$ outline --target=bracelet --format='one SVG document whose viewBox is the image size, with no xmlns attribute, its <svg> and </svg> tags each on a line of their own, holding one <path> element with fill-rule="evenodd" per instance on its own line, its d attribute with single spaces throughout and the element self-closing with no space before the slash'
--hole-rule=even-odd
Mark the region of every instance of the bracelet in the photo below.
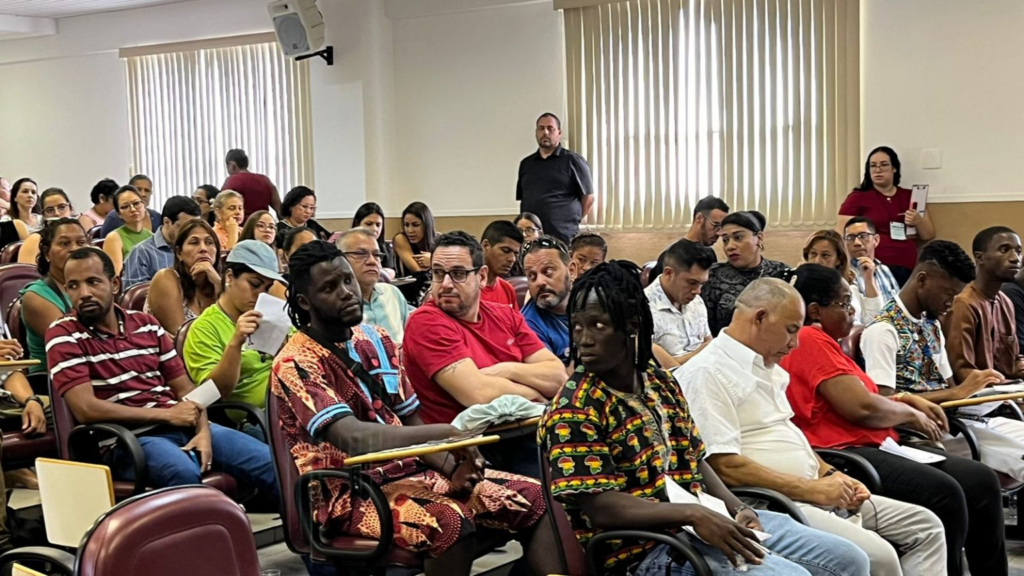
<svg viewBox="0 0 1024 576">
<path fill-rule="evenodd" d="M 26 400 L 23 406 L 27 407 L 28 403 L 35 402 L 39 404 L 41 408 L 45 409 L 45 406 L 41 398 L 37 395 L 33 395 Z"/>
<path fill-rule="evenodd" d="M 823 478 L 828 477 L 837 473 L 838 471 L 835 467 L 831 467 L 826 472 L 826 473 L 821 476 Z"/>
<path fill-rule="evenodd" d="M 733 513 L 734 518 L 740 514 L 744 510 L 750 510 L 758 517 L 757 511 L 751 507 L 745 504 L 741 503 L 740 505 L 736 507 Z"/>
</svg>

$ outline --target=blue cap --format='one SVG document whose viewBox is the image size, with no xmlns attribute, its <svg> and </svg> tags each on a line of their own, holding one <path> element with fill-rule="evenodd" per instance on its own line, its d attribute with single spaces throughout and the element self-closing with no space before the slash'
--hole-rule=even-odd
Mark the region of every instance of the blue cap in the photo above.
<svg viewBox="0 0 1024 576">
<path fill-rule="evenodd" d="M 255 240 L 245 240 L 235 245 L 228 255 L 226 263 L 238 263 L 246 265 L 258 274 L 266 278 L 288 284 L 278 271 L 278 260 L 273 248 L 263 242 Z"/>
</svg>

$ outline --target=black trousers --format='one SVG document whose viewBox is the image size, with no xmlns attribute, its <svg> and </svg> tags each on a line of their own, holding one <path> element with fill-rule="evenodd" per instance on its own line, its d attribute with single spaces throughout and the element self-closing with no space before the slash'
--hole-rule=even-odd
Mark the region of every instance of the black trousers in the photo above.
<svg viewBox="0 0 1024 576">
<path fill-rule="evenodd" d="M 961 576 L 963 572 L 961 549 L 965 549 L 968 564 L 972 574 L 998 576 L 1008 575 L 1001 488 L 996 473 L 982 463 L 934 450 L 946 456 L 946 461 L 930 465 L 922 464 L 872 448 L 862 447 L 847 449 L 867 459 L 876 469 L 881 477 L 884 496 L 924 507 L 935 513 L 942 520 L 945 531 L 949 576 Z"/>
</svg>

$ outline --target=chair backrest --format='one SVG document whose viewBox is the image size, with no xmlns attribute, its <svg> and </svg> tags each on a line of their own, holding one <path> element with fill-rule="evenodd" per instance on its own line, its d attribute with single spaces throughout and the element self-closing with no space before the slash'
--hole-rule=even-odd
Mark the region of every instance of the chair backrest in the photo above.
<svg viewBox="0 0 1024 576">
<path fill-rule="evenodd" d="M 297 554 L 309 554 L 310 548 L 302 530 L 294 494 L 294 487 L 298 481 L 299 474 L 282 429 L 277 423 L 279 419 L 280 399 L 272 393 L 270 384 L 267 388 L 266 410 L 269 436 L 267 438 L 276 472 L 280 497 L 280 512 L 287 548 Z"/>
<path fill-rule="evenodd" d="M 100 235 L 102 230 L 102 225 L 98 225 L 89 229 L 86 233 L 87 239 L 91 242 L 96 239 L 100 239 Z"/>
<path fill-rule="evenodd" d="M 651 273 L 656 266 L 658 261 L 650 261 L 645 263 L 642 269 L 641 276 L 641 283 L 644 288 L 650 285 L 654 278 L 651 277 Z"/>
<path fill-rule="evenodd" d="M 214 488 L 192 485 L 157 490 L 140 495 L 123 502 L 101 517 L 79 546 L 75 573 L 80 576 L 112 576 L 135 575 L 158 576 L 222 576 L 226 574 L 242 576 L 259 576 L 261 571 L 255 542 L 248 519 L 240 506 Z"/>
<path fill-rule="evenodd" d="M 21 314 L 22 302 L 21 298 L 17 298 L 11 304 L 7 310 L 4 318 L 11 337 L 18 341 L 24 351 L 28 351 L 27 334 L 22 325 L 21 318 Z"/>
<path fill-rule="evenodd" d="M 0 264 L 16 263 L 23 241 L 16 241 L 8 244 L 0 251 Z"/>
<path fill-rule="evenodd" d="M 98 248 L 103 249 L 105 238 L 94 238 L 90 240 L 91 245 Z"/>
<path fill-rule="evenodd" d="M 854 326 L 849 335 L 841 340 L 841 347 L 843 351 L 847 356 L 855 361 L 857 361 L 860 354 L 860 341 L 865 326 L 860 326 Z"/>
<path fill-rule="evenodd" d="M 41 277 L 34 265 L 13 263 L 0 265 L 0 310 L 7 311 L 13 301 L 20 297 L 20 292 L 25 286 Z"/>
<path fill-rule="evenodd" d="M 582 576 L 587 574 L 585 553 L 583 548 L 577 540 L 568 517 L 561 504 L 554 499 L 551 493 L 551 471 L 548 451 L 542 446 L 540 452 L 540 460 L 541 480 L 550 518 L 553 523 L 554 531 L 559 540 L 559 547 L 562 555 L 561 559 L 566 576 Z"/>
<path fill-rule="evenodd" d="M 528 279 L 524 276 L 516 276 L 507 278 L 507 280 L 515 290 L 518 303 L 520 309 L 524 306 L 526 295 L 528 291 Z"/>
<path fill-rule="evenodd" d="M 151 282 L 144 282 L 137 284 L 126 290 L 121 298 L 121 306 L 126 309 L 143 312 Z"/>
<path fill-rule="evenodd" d="M 72 548 L 77 547 L 84 536 L 100 517 L 115 505 L 113 482 L 110 469 L 106 466 L 45 458 L 37 458 L 36 465 L 47 539 L 51 544 Z"/>
<path fill-rule="evenodd" d="M 61 459 L 70 460 L 69 436 L 72 429 L 78 425 L 70 409 L 62 395 L 54 394 L 52 387 L 52 378 L 49 383 L 50 389 L 49 397 L 53 422 L 53 427 L 57 442 L 58 453 Z"/>
<path fill-rule="evenodd" d="M 195 319 L 190 319 L 181 325 L 178 332 L 175 336 L 175 346 L 178 356 L 183 359 L 183 351 L 188 333 Z"/>
</svg>

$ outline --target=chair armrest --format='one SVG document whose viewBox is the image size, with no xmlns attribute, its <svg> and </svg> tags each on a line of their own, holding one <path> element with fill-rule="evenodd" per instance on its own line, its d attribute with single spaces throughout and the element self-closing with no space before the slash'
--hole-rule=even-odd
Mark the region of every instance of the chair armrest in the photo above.
<svg viewBox="0 0 1024 576">
<path fill-rule="evenodd" d="M 446 452 L 463 448 L 495 443 L 501 439 L 498 435 L 474 437 L 458 440 L 422 444 L 394 450 L 388 450 L 364 454 L 346 459 L 344 463 L 345 468 L 349 467 L 383 461 L 388 461 L 416 457 L 442 452 Z"/>
<path fill-rule="evenodd" d="M 598 556 L 601 548 L 607 542 L 613 540 L 647 540 L 669 545 L 672 561 L 681 566 L 688 563 L 693 567 L 696 576 L 712 576 L 712 571 L 703 557 L 688 539 L 686 535 L 643 530 L 615 530 L 600 533 L 593 537 L 586 547 L 586 558 L 588 574 L 603 574 L 602 558 Z"/>
<path fill-rule="evenodd" d="M 232 422 L 227 412 L 231 410 L 242 412 L 247 423 L 260 428 L 264 435 L 264 438 L 269 438 L 269 431 L 265 411 L 251 404 L 240 402 L 216 402 L 206 409 L 211 421 L 215 421 L 220 424 L 225 421 Z"/>
<path fill-rule="evenodd" d="M 824 449 L 815 450 L 820 458 L 845 474 L 854 478 L 863 483 L 872 494 L 881 494 L 883 490 L 880 477 L 876 469 L 863 457 L 855 453 L 840 450 Z"/>
<path fill-rule="evenodd" d="M 358 471 L 332 470 L 318 470 L 305 473 L 297 481 L 294 488 L 294 496 L 298 511 L 300 524 L 306 539 L 314 553 L 319 554 L 326 558 L 363 561 L 370 563 L 384 556 L 392 546 L 393 534 L 393 516 L 387 499 L 381 488 Z M 314 481 L 318 482 L 329 478 L 337 478 L 349 483 L 353 495 L 371 502 L 377 513 L 380 523 L 380 537 L 376 546 L 369 551 L 354 551 L 335 548 L 323 540 L 320 529 L 313 516 L 309 485 Z"/>
<path fill-rule="evenodd" d="M 112 438 L 116 439 L 115 445 L 127 451 L 133 462 L 134 476 L 134 484 L 132 495 L 142 494 L 145 490 L 148 480 L 146 472 L 146 459 L 140 443 L 134 433 L 121 425 L 108 423 L 80 425 L 71 430 L 68 437 L 69 459 L 74 461 L 103 464 L 99 442 Z"/>
<path fill-rule="evenodd" d="M 895 429 L 901 439 L 911 439 L 917 441 L 931 442 L 931 439 L 923 433 L 917 430 L 904 426 L 896 426 Z"/>
<path fill-rule="evenodd" d="M 976 436 L 970 426 L 959 418 L 947 414 L 950 432 L 953 436 L 962 435 L 969 448 L 972 460 L 981 461 L 979 443 Z"/>
<path fill-rule="evenodd" d="M 70 576 L 74 575 L 75 556 L 68 552 L 60 549 L 42 546 L 33 546 L 13 549 L 0 555 L 0 574 L 10 574 L 11 570 L 10 565 L 16 562 L 23 564 L 27 562 L 34 563 L 44 562 L 52 565 L 57 569 L 59 574 Z"/>
<path fill-rule="evenodd" d="M 787 514 L 796 521 L 804 525 L 808 525 L 808 521 L 805 515 L 791 499 L 779 492 L 767 488 L 757 487 L 738 487 L 729 489 L 733 494 L 739 498 L 746 498 L 764 501 L 767 503 L 767 508 L 772 511 Z"/>
</svg>

